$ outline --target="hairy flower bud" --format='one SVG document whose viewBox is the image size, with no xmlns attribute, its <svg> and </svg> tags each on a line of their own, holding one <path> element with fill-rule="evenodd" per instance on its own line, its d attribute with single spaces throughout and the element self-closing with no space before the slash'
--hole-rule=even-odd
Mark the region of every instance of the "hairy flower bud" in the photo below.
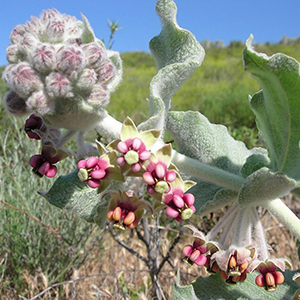
<svg viewBox="0 0 300 300">
<path fill-rule="evenodd" d="M 16 63 L 20 60 L 21 60 L 23 55 L 19 48 L 19 46 L 15 44 L 11 44 L 13 45 L 8 46 L 6 50 L 6 55 L 8 62 L 12 63 Z"/>
<path fill-rule="evenodd" d="M 24 99 L 18 96 L 14 91 L 10 90 L 5 95 L 3 101 L 4 99 L 4 105 L 7 111 L 10 113 L 15 116 L 21 117 L 27 115 L 30 111 L 28 108 Z"/>
<path fill-rule="evenodd" d="M 57 69 L 63 73 L 70 74 L 74 71 L 79 72 L 83 70 L 85 66 L 85 58 L 83 53 L 81 49 L 78 47 L 70 45 L 71 46 L 64 46 L 59 49 L 57 53 L 57 66 L 56 64 Z"/>
<path fill-rule="evenodd" d="M 39 114 L 42 115 L 46 114 L 50 114 L 53 112 L 54 108 L 54 103 L 53 101 L 49 101 L 44 91 L 39 91 L 31 94 L 32 95 L 28 98 L 26 103 L 29 110 L 31 111 L 35 111 Z"/>
<path fill-rule="evenodd" d="M 48 75 L 45 80 L 47 93 L 51 98 L 60 97 L 71 97 L 73 96 L 72 89 L 70 82 L 67 77 L 60 73 L 54 72 L 53 72 Z"/>
<path fill-rule="evenodd" d="M 52 45 L 48 44 L 41 44 L 38 46 L 32 51 L 31 56 L 31 60 L 34 67 L 39 71 L 43 73 L 48 72 L 54 69 L 56 62 L 56 53 L 55 49 Z"/>
<path fill-rule="evenodd" d="M 85 55 L 87 62 L 87 67 L 95 69 L 99 68 L 102 65 L 103 61 L 106 57 L 106 52 L 103 46 L 100 46 L 99 43 L 93 42 L 92 43 L 86 44 L 82 46 L 82 49 Z"/>
<path fill-rule="evenodd" d="M 106 85 L 115 76 L 121 77 L 121 58 L 114 52 L 114 61 L 109 59 L 104 44 L 96 38 L 86 18 L 83 15 L 83 22 L 69 15 L 61 14 L 56 9 L 50 9 L 42 12 L 39 18 L 33 17 L 26 24 L 16 26 L 11 33 L 11 44 L 7 49 L 7 59 L 10 63 L 3 72 L 3 79 L 10 89 L 25 101 L 21 115 L 25 114 L 25 107 L 32 108 L 34 113 L 41 114 L 45 122 L 53 126 L 73 130 L 83 130 L 90 129 L 104 113 L 98 109 L 108 104 L 111 91 L 115 89 L 117 84 L 121 80 L 115 80 L 113 85 Z M 36 97 L 40 98 L 45 95 L 42 107 Z M 6 106 L 11 111 L 17 105 Z M 19 116 L 21 110 L 17 109 Z M 135 170 L 140 167 L 136 165 Z"/>
<path fill-rule="evenodd" d="M 3 75 L 3 79 L 5 83 L 21 97 L 26 98 L 34 91 L 39 90 L 43 88 L 43 84 L 36 72 L 27 62 L 22 62 L 13 66 L 9 68 L 6 68 Z"/>
<path fill-rule="evenodd" d="M 46 33 L 49 41 L 53 43 L 55 43 L 62 42 L 64 37 L 65 29 L 65 25 L 63 19 L 56 18 L 54 19 L 50 19 L 48 25 L 46 29 Z"/>
<path fill-rule="evenodd" d="M 111 61 L 110 59 L 105 59 L 101 65 L 96 71 L 98 76 L 98 81 L 103 84 L 107 84 L 116 74 L 116 69 L 114 65 Z"/>
<path fill-rule="evenodd" d="M 98 84 L 97 84 L 95 85 L 94 85 L 91 91 L 91 92 L 87 98 L 87 103 L 94 107 L 102 107 L 108 104 L 109 100 L 109 93 L 107 89 Z"/>
<path fill-rule="evenodd" d="M 93 69 L 89 69 L 87 68 L 83 70 L 78 79 L 76 83 L 76 87 L 80 90 L 84 90 L 83 91 L 87 90 L 87 91 L 91 90 L 96 83 L 97 79 L 97 75 L 95 71 Z"/>
</svg>

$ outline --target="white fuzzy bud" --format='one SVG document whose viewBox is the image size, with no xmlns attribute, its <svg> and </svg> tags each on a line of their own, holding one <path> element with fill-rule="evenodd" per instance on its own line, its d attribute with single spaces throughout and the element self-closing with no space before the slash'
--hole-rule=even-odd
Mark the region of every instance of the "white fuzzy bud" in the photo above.
<svg viewBox="0 0 300 300">
<path fill-rule="evenodd" d="M 13 44 L 15 44 L 19 43 L 27 31 L 25 26 L 23 25 L 17 25 L 13 30 L 13 31 L 11 32 L 10 39 Z"/>
<path fill-rule="evenodd" d="M 57 54 L 57 69 L 63 73 L 70 74 L 74 71 L 79 72 L 83 70 L 85 66 L 85 59 L 84 55 L 82 51 L 78 46 L 71 45 L 69 46 L 64 46 L 60 48 Z"/>
<path fill-rule="evenodd" d="M 116 70 L 115 66 L 111 61 L 110 59 L 105 59 L 101 65 L 96 71 L 98 76 L 98 79 L 99 83 L 106 84 L 116 75 Z"/>
<path fill-rule="evenodd" d="M 82 46 L 82 49 L 86 57 L 87 63 L 87 67 L 96 69 L 100 67 L 103 61 L 106 57 L 106 53 L 105 49 L 95 42 L 91 42 L 93 43 L 86 44 Z"/>
<path fill-rule="evenodd" d="M 43 84 L 35 70 L 26 62 L 21 62 L 21 63 L 8 66 L 4 71 L 3 75 L 3 79 L 5 83 L 21 97 L 26 99 L 33 91 L 37 91 L 43 88 Z"/>
<path fill-rule="evenodd" d="M 31 56 L 31 60 L 34 67 L 39 71 L 43 73 L 48 72 L 54 69 L 56 65 L 56 53 L 55 49 L 52 45 L 48 44 L 41 44 L 38 46 L 32 51 Z"/>
<path fill-rule="evenodd" d="M 82 73 L 80 75 L 77 82 L 76 83 L 76 87 L 81 90 L 91 90 L 92 88 L 95 84 L 97 80 L 97 76 L 96 72 L 92 69 L 84 69 Z"/>
<path fill-rule="evenodd" d="M 51 114 L 53 112 L 54 108 L 54 103 L 53 101 L 49 101 L 46 94 L 42 91 L 38 91 L 31 94 L 31 95 L 27 100 L 26 102 L 27 106 L 28 109 L 33 111 L 41 115 L 47 114 Z"/>
<path fill-rule="evenodd" d="M 71 97 L 73 96 L 72 89 L 70 82 L 67 77 L 60 73 L 55 72 L 52 72 L 46 77 L 45 81 L 47 94 L 52 98 L 61 97 Z"/>
<path fill-rule="evenodd" d="M 109 91 L 104 87 L 99 84 L 95 84 L 90 94 L 87 99 L 87 103 L 92 106 L 95 107 L 102 107 L 108 104 L 109 102 Z"/>
<path fill-rule="evenodd" d="M 9 46 L 8 46 L 6 50 L 6 55 L 8 62 L 12 63 L 16 63 L 20 60 L 21 60 L 23 56 L 20 50 L 18 45 L 17 44 L 13 44 Z"/>
</svg>

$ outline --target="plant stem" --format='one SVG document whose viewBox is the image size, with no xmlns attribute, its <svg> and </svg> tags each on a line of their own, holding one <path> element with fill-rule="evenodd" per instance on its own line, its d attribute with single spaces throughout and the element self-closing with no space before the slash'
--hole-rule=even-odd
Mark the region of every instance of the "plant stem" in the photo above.
<svg viewBox="0 0 300 300">
<path fill-rule="evenodd" d="M 210 166 L 195 159 L 188 157 L 173 150 L 172 162 L 177 166 L 179 170 L 186 174 L 196 177 L 204 181 L 208 182 L 213 183 L 219 186 L 228 188 L 235 191 L 239 191 L 243 184 L 245 180 L 244 178 L 236 175 L 215 167 Z"/>
<path fill-rule="evenodd" d="M 260 205 L 264 207 L 271 213 L 285 226 L 290 230 L 297 239 L 300 239 L 300 219 L 279 199 L 275 199 L 273 200 L 265 201 Z"/>
<path fill-rule="evenodd" d="M 122 123 L 121 123 L 108 114 L 106 113 L 97 124 L 95 127 L 96 130 L 102 135 L 107 136 L 113 139 L 115 139 L 119 138 L 122 126 Z"/>
</svg>

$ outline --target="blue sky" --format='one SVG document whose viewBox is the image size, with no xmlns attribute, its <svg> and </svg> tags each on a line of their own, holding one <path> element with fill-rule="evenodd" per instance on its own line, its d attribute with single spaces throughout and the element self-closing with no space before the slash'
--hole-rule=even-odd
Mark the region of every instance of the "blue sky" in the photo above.
<svg viewBox="0 0 300 300">
<path fill-rule="evenodd" d="M 232 40 L 240 40 L 244 42 L 248 37 L 250 33 L 254 33 L 255 41 L 259 43 L 268 42 L 278 42 L 283 36 L 296 37 L 300 35 L 300 20 L 299 16 L 300 6 L 300 0 L 254 0 L 248 1 L 226 0 L 175 0 L 178 8 L 178 22 L 180 26 L 193 32 L 199 41 L 206 39 L 214 40 L 222 40 L 227 44 Z M 6 57 L 5 50 L 9 43 L 9 36 L 12 29 L 18 24 L 22 24 L 29 20 L 31 15 L 39 16 L 43 9 L 56 8 L 61 12 L 80 18 L 80 11 L 88 18 L 98 38 L 108 40 L 109 34 L 107 20 L 119 20 L 120 25 L 123 29 L 117 32 L 113 49 L 121 52 L 134 51 L 149 51 L 148 46 L 149 40 L 160 32 L 160 21 L 155 12 L 156 0 L 24 0 L 1 0 L 0 23 L 0 65 L 6 64 Z"/>
</svg>

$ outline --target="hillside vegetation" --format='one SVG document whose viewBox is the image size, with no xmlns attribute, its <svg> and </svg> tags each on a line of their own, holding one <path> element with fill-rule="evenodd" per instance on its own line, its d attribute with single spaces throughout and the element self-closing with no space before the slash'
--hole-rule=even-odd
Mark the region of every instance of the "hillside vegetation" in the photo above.
<svg viewBox="0 0 300 300">
<path fill-rule="evenodd" d="M 249 74 L 243 70 L 243 63 L 242 58 L 243 46 L 238 42 L 236 46 L 221 48 L 212 48 L 206 50 L 206 56 L 202 65 L 183 85 L 174 96 L 172 102 L 172 110 L 195 110 L 205 114 L 212 123 L 219 123 L 224 124 L 233 129 L 237 129 L 243 126 L 250 128 L 255 128 L 255 123 L 254 116 L 249 106 L 248 100 L 248 96 L 259 90 L 259 86 L 255 80 Z M 149 92 L 149 85 L 152 78 L 156 73 L 156 68 L 151 54 L 143 52 L 129 52 L 122 55 L 124 70 L 123 80 L 116 92 L 112 94 L 110 103 L 107 109 L 113 116 L 121 121 L 129 115 L 138 123 L 144 120 L 149 114 L 147 99 Z M 275 44 L 269 45 L 256 45 L 255 50 L 271 55 L 275 53 L 281 52 L 300 60 L 300 44 L 295 43 L 290 45 Z M 0 79 L 0 91 L 1 97 L 6 91 L 6 87 Z M 5 122 L 5 117 L 2 116 L 0 123 L 0 130 Z M 4 109 L 1 105 L 1 113 Z"/>
</svg>

